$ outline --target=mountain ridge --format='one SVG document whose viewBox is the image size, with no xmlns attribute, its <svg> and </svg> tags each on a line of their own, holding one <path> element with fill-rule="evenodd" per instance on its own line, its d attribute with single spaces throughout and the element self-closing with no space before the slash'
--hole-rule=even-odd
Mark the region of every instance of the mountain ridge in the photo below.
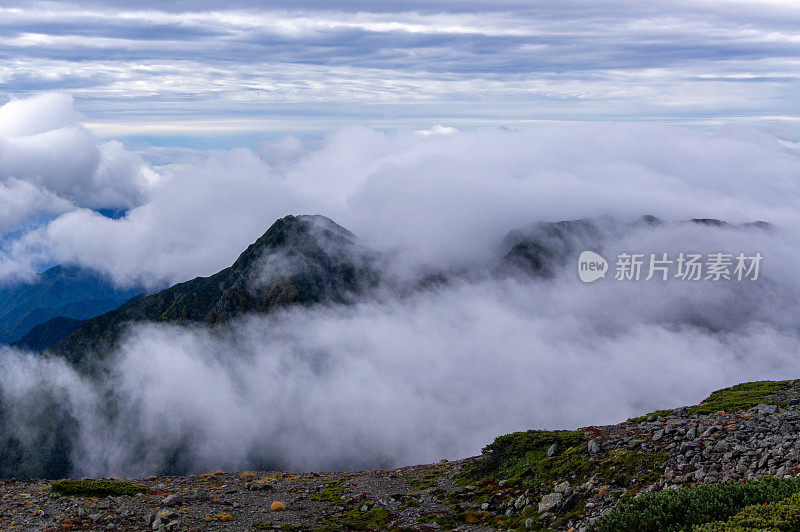
<svg viewBox="0 0 800 532">
<path fill-rule="evenodd" d="M 319 215 L 290 215 L 278 220 L 258 239 L 241 253 L 232 265 L 208 277 L 198 277 L 175 285 L 154 294 L 135 299 L 115 310 L 88 320 L 67 337 L 49 348 L 45 353 L 62 357 L 79 364 L 89 352 L 100 356 L 112 349 L 120 337 L 125 324 L 145 321 L 156 322 L 220 324 L 245 312 L 268 313 L 285 306 L 294 304 L 305 305 L 327 301 L 343 301 L 378 282 L 378 272 L 370 265 L 376 256 L 356 244 L 354 235 L 331 220 Z"/>
<path fill-rule="evenodd" d="M 63 317 L 83 320 L 115 309 L 141 292 L 141 288 L 118 289 L 104 276 L 92 270 L 76 266 L 56 265 L 42 272 L 34 282 L 8 286 L 0 288 L 0 344 L 10 344 L 20 339 L 35 326 L 57 317 Z"/>
</svg>

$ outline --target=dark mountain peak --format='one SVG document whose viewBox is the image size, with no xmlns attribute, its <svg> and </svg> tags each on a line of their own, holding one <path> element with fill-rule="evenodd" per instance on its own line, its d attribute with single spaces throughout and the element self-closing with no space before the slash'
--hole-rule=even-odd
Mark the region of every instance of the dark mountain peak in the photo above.
<svg viewBox="0 0 800 532">
<path fill-rule="evenodd" d="M 117 343 L 124 325 L 130 322 L 193 322 L 211 325 L 221 323 L 244 313 L 268 313 L 291 304 L 305 305 L 322 302 L 346 302 L 366 288 L 378 283 L 377 269 L 373 267 L 377 255 L 357 244 L 354 235 L 331 220 L 322 216 L 287 216 L 278 220 L 257 240 L 246 249 L 231 266 L 209 277 L 199 277 L 173 286 L 155 294 L 133 301 L 117 310 L 87 321 L 70 336 L 48 350 L 76 362 L 93 353 L 101 356 Z"/>
<path fill-rule="evenodd" d="M 601 239 L 601 224 L 605 219 L 592 220 L 588 219 L 551 222 L 539 222 L 525 229 L 510 232 L 503 241 L 504 248 L 508 250 L 504 257 L 500 267 L 500 271 L 523 271 L 538 277 L 548 278 L 555 275 L 555 271 L 563 266 L 567 260 L 576 250 L 576 246 L 581 246 L 585 249 L 596 249 Z"/>
<path fill-rule="evenodd" d="M 320 252 L 353 245 L 355 241 L 355 235 L 326 217 L 319 215 L 290 215 L 276 221 L 265 233 L 245 250 L 232 265 L 233 269 L 239 271 L 249 268 L 256 264 L 265 254 L 281 248 L 298 253 L 309 253 Z"/>
</svg>

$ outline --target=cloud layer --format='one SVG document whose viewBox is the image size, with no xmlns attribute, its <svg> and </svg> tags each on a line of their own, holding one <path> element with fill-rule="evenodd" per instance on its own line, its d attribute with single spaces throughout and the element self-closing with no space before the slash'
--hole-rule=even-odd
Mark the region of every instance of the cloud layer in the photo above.
<svg viewBox="0 0 800 532">
<path fill-rule="evenodd" d="M 398 123 L 417 125 L 436 118 L 468 127 L 475 124 L 511 124 L 541 120 L 633 119 L 794 121 L 799 114 L 795 97 L 798 81 L 796 32 L 800 11 L 792 2 L 727 0 L 712 2 L 637 2 L 606 0 L 588 6 L 576 1 L 517 2 L 513 0 L 462 2 L 441 1 L 425 2 L 265 2 L 203 2 L 170 4 L 143 2 L 15 2 L 13 7 L 0 7 L 0 28 L 6 37 L 0 51 L 0 92 L 19 95 L 62 89 L 78 97 L 97 131 L 109 134 L 159 135 L 260 130 L 283 131 L 335 128 L 345 124 L 396 127 Z"/>
<path fill-rule="evenodd" d="M 302 140 L 292 137 L 263 144 L 259 150 L 237 149 L 226 151 L 158 150 L 131 152 L 115 141 L 97 142 L 77 121 L 68 96 L 48 95 L 0 107 L 0 146 L 5 146 L 0 162 L 0 196 L 5 200 L 0 248 L 0 280 L 29 274 L 51 263 L 73 263 L 105 271 L 121 284 L 139 281 L 155 286 L 210 274 L 228 265 L 275 220 L 287 214 L 320 213 L 351 229 L 372 248 L 405 250 L 398 260 L 455 268 L 487 258 L 505 233 L 533 222 L 607 215 L 629 220 L 647 213 L 670 219 L 715 217 L 735 222 L 762 220 L 788 227 L 798 222 L 800 155 L 798 144 L 752 128 L 730 126 L 709 132 L 652 124 L 542 126 L 516 131 L 500 129 L 461 133 L 444 128 L 421 132 L 385 133 L 363 128 L 345 129 L 318 139 Z M 98 209 L 124 209 L 127 214 L 117 221 L 98 214 Z"/>
<path fill-rule="evenodd" d="M 474 455 L 496 435 L 531 428 L 567 428 L 616 422 L 654 409 L 697 403 L 714 389 L 746 380 L 790 378 L 798 374 L 800 339 L 797 323 L 800 283 L 782 264 L 796 264 L 800 257 L 797 237 L 777 230 L 723 228 L 691 224 L 631 227 L 608 221 L 600 226 L 600 250 L 609 258 L 622 251 L 662 250 L 672 254 L 687 247 L 728 251 L 759 249 L 768 259 L 758 281 L 727 282 L 651 281 L 627 282 L 608 279 L 589 286 L 578 282 L 573 259 L 550 279 L 491 275 L 486 265 L 437 288 L 401 295 L 389 288 L 351 305 L 288 309 L 268 316 L 245 316 L 214 332 L 190 326 L 140 325 L 131 329 L 112 361 L 110 375 L 98 383 L 79 375 L 64 363 L 6 349 L 0 358 L 0 386 L 11 432 L 36 451 L 53 431 L 53 420 L 40 413 L 43 396 L 56 398 L 63 417 L 56 416 L 56 425 L 68 427 L 75 475 L 103 476 L 271 468 L 330 470 L 386 467 Z"/>
<path fill-rule="evenodd" d="M 135 154 L 118 143 L 98 142 L 80 125 L 68 98 L 54 94 L 0 108 L 0 146 L 15 146 L 0 157 L 0 196 L 6 204 L 0 271 L 5 282 L 50 263 L 73 263 L 103 271 L 123 285 L 137 279 L 155 286 L 215 272 L 230 263 L 276 219 L 290 213 L 323 213 L 356 233 L 361 243 L 393 258 L 386 275 L 401 285 L 430 270 L 456 272 L 450 283 L 419 292 L 389 288 L 351 305 L 287 310 L 268 317 L 247 316 L 215 333 L 190 327 L 144 326 L 133 328 L 114 359 L 109 380 L 94 383 L 60 362 L 4 348 L 0 360 L 0 388 L 10 429 L 35 453 L 53 436 L 53 420 L 72 438 L 73 474 L 106 475 L 276 466 L 309 469 L 373 467 L 469 456 L 500 433 L 532 427 L 567 427 L 617 421 L 648 410 L 700 401 L 712 389 L 744 380 L 794 377 L 798 372 L 798 245 L 800 150 L 797 143 L 752 128 L 728 127 L 708 132 L 651 124 L 611 124 L 461 132 L 443 128 L 393 133 L 351 127 L 311 141 L 290 137 L 251 149 L 205 151 L 152 149 Z M 534 222 L 587 217 L 598 220 L 597 250 L 610 259 L 622 252 L 759 252 L 765 257 L 761 280 L 749 282 L 578 282 L 573 256 L 547 280 L 495 273 L 510 231 L 535 232 Z M 763 220 L 775 224 L 771 229 L 722 227 L 674 222 L 695 217 L 716 217 L 735 223 Z M 660 227 L 626 222 L 651 213 L 669 221 Z M 115 220 L 96 211 L 110 207 L 126 210 Z M 42 405 L 44 396 L 54 397 L 60 415 Z M 587 243 L 576 238 L 573 253 Z"/>
</svg>

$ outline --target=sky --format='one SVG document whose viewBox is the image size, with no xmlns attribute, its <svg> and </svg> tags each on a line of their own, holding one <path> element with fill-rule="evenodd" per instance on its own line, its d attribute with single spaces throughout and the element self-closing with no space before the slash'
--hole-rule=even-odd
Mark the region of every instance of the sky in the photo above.
<svg viewBox="0 0 800 532">
<path fill-rule="evenodd" d="M 315 134 L 354 125 L 383 129 L 428 128 L 436 124 L 465 129 L 502 126 L 520 127 L 541 121 L 659 121 L 704 126 L 735 122 L 797 131 L 800 58 L 800 4 L 788 0 L 622 1 L 429 0 L 367 1 L 167 2 L 140 1 L 46 2 L 0 2 L 0 102 L 51 91 L 71 95 L 88 128 L 99 137 L 125 139 L 129 144 L 229 147 L 292 134 Z"/>
</svg>

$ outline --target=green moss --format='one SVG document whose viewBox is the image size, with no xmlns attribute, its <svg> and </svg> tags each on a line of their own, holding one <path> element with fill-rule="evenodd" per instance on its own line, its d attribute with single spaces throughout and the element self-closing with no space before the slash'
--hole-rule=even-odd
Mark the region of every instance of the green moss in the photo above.
<svg viewBox="0 0 800 532">
<path fill-rule="evenodd" d="M 602 457 L 596 469 L 591 472 L 597 475 L 600 482 L 606 484 L 611 484 L 623 487 L 645 486 L 654 483 L 660 479 L 662 473 L 661 469 L 669 455 L 662 453 L 637 453 L 628 449 L 620 448 L 610 451 Z"/>
<path fill-rule="evenodd" d="M 734 412 L 748 409 L 764 403 L 766 397 L 787 388 L 794 381 L 756 381 L 741 384 L 715 391 L 707 398 L 699 404 L 687 408 L 687 413 L 698 415 L 709 414 L 721 411 Z M 627 422 L 636 423 L 644 422 L 650 415 L 663 416 L 671 414 L 674 410 L 660 410 L 640 417 L 630 418 Z"/>
<path fill-rule="evenodd" d="M 667 409 L 665 410 L 659 410 L 637 417 L 628 419 L 627 422 L 632 423 L 640 423 L 646 421 L 650 416 L 661 417 L 671 415 L 674 411 L 674 409 Z"/>
<path fill-rule="evenodd" d="M 442 467 L 428 469 L 414 476 L 409 482 L 409 484 L 421 489 L 431 488 L 436 486 L 438 480 L 446 474 L 446 469 Z"/>
<path fill-rule="evenodd" d="M 480 479 L 485 477 L 492 480 L 510 479 L 515 477 L 536 478 L 541 481 L 545 481 L 556 475 L 569 472 L 565 466 L 570 462 L 573 466 L 586 467 L 577 457 L 586 447 L 586 437 L 582 431 L 531 431 L 513 433 L 496 438 L 494 442 L 484 448 L 482 459 L 465 467 L 464 472 L 468 480 Z M 547 459 L 547 450 L 554 443 L 563 451 L 555 457 Z"/>
<path fill-rule="evenodd" d="M 345 492 L 342 487 L 343 481 L 341 480 L 335 480 L 333 481 L 328 481 L 324 482 L 321 492 L 311 495 L 311 500 L 333 503 L 341 503 L 341 498 Z"/>
<path fill-rule="evenodd" d="M 129 496 L 148 491 L 143 487 L 129 482 L 106 480 L 62 480 L 51 483 L 50 490 L 54 493 L 66 496 L 89 497 L 100 497 L 130 495 Z"/>
<path fill-rule="evenodd" d="M 743 483 L 735 482 L 728 482 L 661 492 L 645 494 L 626 502 L 621 503 L 610 512 L 595 521 L 591 529 L 594 532 L 648 532 L 654 530 L 667 532 L 690 531 L 697 526 L 726 520 L 752 505 L 762 505 L 780 501 L 800 492 L 800 479 L 778 479 L 771 476 L 760 480 Z"/>
<path fill-rule="evenodd" d="M 322 532 L 347 529 L 350 530 L 358 530 L 385 529 L 390 516 L 387 510 L 381 507 L 375 507 L 363 512 L 357 508 L 344 512 L 340 518 L 326 519 L 323 522 L 323 526 L 317 529 Z"/>
<path fill-rule="evenodd" d="M 436 525 L 440 528 L 446 530 L 451 530 L 458 527 L 461 523 L 453 516 L 445 514 L 428 514 L 419 517 L 417 522 L 430 525 Z"/>
<path fill-rule="evenodd" d="M 737 385 L 713 392 L 710 396 L 698 405 L 689 408 L 689 412 L 693 414 L 708 414 L 720 411 L 738 411 L 748 409 L 762 403 L 767 396 L 787 388 L 793 381 L 757 381 Z"/>
<path fill-rule="evenodd" d="M 493 488 L 499 480 L 508 480 L 509 485 L 519 481 L 526 488 L 538 489 L 568 478 L 573 484 L 584 482 L 594 475 L 598 484 L 613 484 L 636 492 L 639 488 L 657 481 L 661 475 L 661 469 L 668 456 L 660 453 L 643 454 L 626 449 L 615 449 L 589 459 L 587 452 L 586 437 L 582 431 L 528 431 L 499 437 L 484 449 L 484 459 L 465 469 L 461 482 L 475 482 L 482 479 L 484 485 Z M 554 456 L 547 458 L 547 449 L 555 442 L 561 451 Z"/>
</svg>

